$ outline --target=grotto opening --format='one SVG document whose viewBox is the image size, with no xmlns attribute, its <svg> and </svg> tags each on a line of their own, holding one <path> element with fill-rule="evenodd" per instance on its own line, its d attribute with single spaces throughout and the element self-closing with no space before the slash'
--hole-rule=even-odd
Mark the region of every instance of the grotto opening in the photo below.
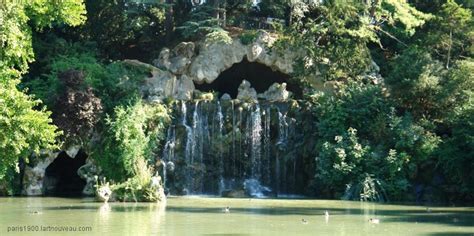
<svg viewBox="0 0 474 236">
<path fill-rule="evenodd" d="M 59 154 L 50 165 L 46 168 L 45 175 L 43 182 L 44 194 L 52 196 L 68 196 L 70 197 L 81 196 L 86 183 L 77 173 L 77 170 L 86 163 L 87 155 L 84 151 L 80 150 L 73 159 L 64 151 Z"/>
<path fill-rule="evenodd" d="M 218 93 L 220 98 L 225 93 L 229 94 L 231 98 L 237 98 L 238 88 L 241 84 L 243 80 L 250 82 L 251 86 L 260 94 L 268 90 L 272 84 L 276 83 L 280 84 L 285 83 L 287 84 L 287 89 L 292 93 L 294 97 L 300 98 L 302 93 L 301 88 L 296 83 L 292 82 L 289 75 L 273 69 L 266 65 L 256 62 L 250 62 L 245 56 L 241 62 L 235 63 L 229 68 L 220 73 L 218 77 L 211 83 L 203 83 L 199 84 L 195 82 L 195 88 L 204 92 L 209 92 L 213 91 Z"/>
</svg>

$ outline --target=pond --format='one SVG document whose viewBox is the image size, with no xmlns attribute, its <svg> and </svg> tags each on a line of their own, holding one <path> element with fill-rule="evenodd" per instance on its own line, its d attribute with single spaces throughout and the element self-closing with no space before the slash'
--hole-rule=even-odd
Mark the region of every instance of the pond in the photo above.
<svg viewBox="0 0 474 236">
<path fill-rule="evenodd" d="M 0 198 L 0 235 L 152 235 L 317 235 L 474 235 L 474 207 L 432 207 L 367 203 L 350 201 L 342 201 L 295 199 L 233 199 L 206 197 L 169 197 L 166 208 L 158 204 L 146 203 L 99 203 L 90 198 L 80 199 L 43 197 L 44 198 L 28 198 Z M 66 230 L 91 230 L 87 232 L 78 232 L 70 233 L 45 231 Z M 378 224 L 368 222 L 372 218 L 380 220 Z M 226 214 L 223 209 L 227 206 L 231 209 Z M 329 217 L 325 217 L 325 211 L 329 211 Z M 39 232 L 24 232 L 26 230 Z"/>
</svg>

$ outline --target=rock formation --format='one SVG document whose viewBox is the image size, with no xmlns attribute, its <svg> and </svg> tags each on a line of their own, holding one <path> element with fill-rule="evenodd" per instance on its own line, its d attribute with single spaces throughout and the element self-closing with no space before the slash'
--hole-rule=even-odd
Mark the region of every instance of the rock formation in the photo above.
<svg viewBox="0 0 474 236">
<path fill-rule="evenodd" d="M 247 80 L 243 80 L 241 84 L 238 89 L 238 92 L 237 99 L 247 101 L 253 101 L 257 100 L 257 93 L 255 89 L 251 87 L 251 85 Z"/>
<path fill-rule="evenodd" d="M 290 92 L 286 90 L 286 83 L 278 84 L 280 83 L 275 83 L 271 85 L 270 88 L 261 95 L 258 97 L 269 101 L 284 101 L 289 99 L 291 93 Z"/>
<path fill-rule="evenodd" d="M 271 47 L 277 39 L 276 35 L 264 31 L 260 31 L 255 41 L 249 45 L 245 45 L 241 43 L 239 38 L 234 38 L 231 44 L 216 42 L 209 43 L 204 40 L 197 42 L 183 42 L 179 44 L 173 49 L 163 48 L 158 58 L 153 62 L 154 66 L 134 60 L 126 60 L 126 62 L 132 64 L 149 68 L 151 72 L 151 76 L 147 78 L 141 89 L 142 94 L 149 102 L 159 101 L 165 98 L 172 98 L 180 100 L 188 100 L 192 99 L 195 88 L 194 84 L 211 83 L 218 77 L 220 73 L 229 68 L 234 64 L 240 62 L 245 58 L 251 62 L 258 62 L 283 73 L 288 74 L 293 73 L 293 63 L 299 54 L 294 50 L 288 50 L 281 52 L 271 51 Z M 199 54 L 195 54 L 197 50 Z"/>
<path fill-rule="evenodd" d="M 46 153 L 42 153 L 43 158 L 36 158 L 37 162 L 32 166 L 27 165 L 24 170 L 22 194 L 30 196 L 37 196 L 43 194 L 43 182 L 45 175 L 46 169 L 55 159 L 59 154 L 58 152 L 52 153 L 54 152 L 48 152 Z"/>
<path fill-rule="evenodd" d="M 95 185 L 97 181 L 95 177 L 100 176 L 100 168 L 95 164 L 91 158 L 86 159 L 86 164 L 79 168 L 77 171 L 78 176 L 85 180 L 86 184 L 83 189 L 82 194 L 88 196 L 93 196 L 95 193 Z"/>
</svg>

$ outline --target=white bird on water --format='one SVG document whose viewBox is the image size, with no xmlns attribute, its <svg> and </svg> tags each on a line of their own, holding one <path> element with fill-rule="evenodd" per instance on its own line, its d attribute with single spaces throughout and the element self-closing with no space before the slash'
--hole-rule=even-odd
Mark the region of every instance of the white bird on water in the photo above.
<svg viewBox="0 0 474 236">
<path fill-rule="evenodd" d="M 329 220 L 329 212 L 326 210 L 324 214 L 325 216 L 325 220 L 327 224 Z"/>
<path fill-rule="evenodd" d="M 375 224 L 379 224 L 380 223 L 380 219 L 374 218 L 370 218 L 369 221 L 369 223 Z"/>
<path fill-rule="evenodd" d="M 225 213 L 230 213 L 230 207 L 228 206 L 224 208 L 223 211 Z"/>
</svg>

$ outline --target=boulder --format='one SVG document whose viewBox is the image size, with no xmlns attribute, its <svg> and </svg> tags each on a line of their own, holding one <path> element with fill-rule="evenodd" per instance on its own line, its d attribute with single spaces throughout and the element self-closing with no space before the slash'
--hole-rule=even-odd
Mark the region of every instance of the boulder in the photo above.
<svg viewBox="0 0 474 236">
<path fill-rule="evenodd" d="M 153 65 L 157 67 L 162 69 L 169 70 L 171 64 L 169 60 L 170 54 L 170 50 L 166 47 L 161 50 L 158 58 L 153 61 Z"/>
<path fill-rule="evenodd" d="M 37 158 L 37 162 L 32 166 L 27 165 L 24 170 L 22 194 L 29 196 L 34 196 L 43 195 L 44 191 L 43 182 L 45 175 L 46 169 L 55 159 L 58 156 L 59 152 L 44 152 L 39 155 L 46 156 L 42 158 Z"/>
<path fill-rule="evenodd" d="M 189 77 L 185 75 L 181 75 L 180 79 L 178 80 L 176 85 L 174 89 L 174 98 L 180 100 L 191 100 L 193 97 L 193 93 L 195 89 L 195 87 L 193 81 Z"/>
<path fill-rule="evenodd" d="M 155 97 L 159 99 L 162 99 L 173 96 L 173 92 L 177 82 L 176 76 L 167 71 L 163 71 L 158 69 L 152 70 L 152 76 L 146 79 L 145 84 L 141 89 L 150 97 Z"/>
<path fill-rule="evenodd" d="M 191 59 L 194 55 L 195 48 L 195 44 L 192 42 L 180 42 L 173 50 L 173 56 L 179 57 L 183 57 Z"/>
<path fill-rule="evenodd" d="M 166 98 L 172 98 L 180 100 L 188 100 L 192 99 L 193 93 L 195 89 L 194 85 L 193 80 L 186 75 L 179 75 L 179 80 L 177 76 L 169 71 L 163 70 L 148 64 L 140 62 L 136 60 L 125 60 L 125 62 L 133 65 L 146 67 L 150 70 L 151 76 L 147 77 L 141 87 L 140 90 L 142 94 L 147 100 L 149 102 L 160 102 Z"/>
<path fill-rule="evenodd" d="M 189 74 L 198 84 L 205 83 L 212 83 L 218 76 L 221 72 L 230 67 L 234 64 L 239 62 L 243 59 L 246 54 L 247 50 L 246 46 L 241 44 L 239 39 L 235 39 L 231 44 L 213 43 L 203 43 L 199 51 L 200 51 L 199 55 L 195 57 L 189 68 Z"/>
<path fill-rule="evenodd" d="M 74 158 L 75 158 L 78 152 L 80 151 L 81 147 L 80 145 L 74 145 L 70 147 L 65 150 L 66 153 L 69 157 Z"/>
<path fill-rule="evenodd" d="M 247 101 L 256 101 L 257 99 L 257 93 L 255 89 L 251 87 L 251 85 L 247 80 L 243 80 L 238 89 L 238 92 L 237 99 Z"/>
<path fill-rule="evenodd" d="M 263 93 L 264 94 L 259 95 L 259 99 L 260 98 L 270 101 L 283 101 L 287 100 L 290 96 L 291 93 L 290 92 L 286 90 L 286 83 L 278 84 L 280 83 L 275 83 L 271 85 L 268 90 Z"/>
<path fill-rule="evenodd" d="M 100 168 L 94 163 L 93 159 L 89 158 L 87 159 L 86 160 L 86 164 L 80 167 L 77 171 L 78 176 L 81 178 L 86 181 L 86 185 L 84 187 L 83 192 L 82 190 L 83 195 L 89 196 L 93 196 L 95 192 L 96 178 L 96 177 L 100 175 Z"/>
<path fill-rule="evenodd" d="M 172 73 L 177 74 L 183 74 L 191 63 L 192 62 L 192 58 L 194 55 L 195 46 L 194 43 L 190 42 L 182 42 L 176 46 L 173 50 L 173 57 L 169 59 L 170 65 L 168 68 Z"/>
<path fill-rule="evenodd" d="M 181 42 L 171 51 L 167 48 L 163 48 L 160 52 L 158 59 L 154 60 L 153 63 L 156 67 L 169 71 L 177 75 L 183 74 L 191 63 L 194 55 L 195 45 L 193 42 Z"/>
<path fill-rule="evenodd" d="M 221 97 L 220 99 L 223 101 L 233 100 L 232 99 L 231 97 L 228 93 L 224 93 Z"/>
</svg>

